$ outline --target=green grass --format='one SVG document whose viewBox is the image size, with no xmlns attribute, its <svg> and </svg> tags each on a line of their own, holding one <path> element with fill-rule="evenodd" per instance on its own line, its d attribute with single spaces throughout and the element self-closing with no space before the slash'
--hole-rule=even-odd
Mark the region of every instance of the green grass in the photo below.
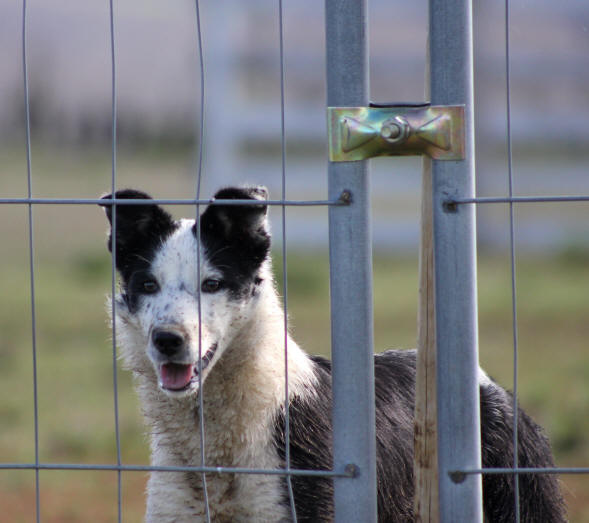
<svg viewBox="0 0 589 523">
<path fill-rule="evenodd" d="M 36 284 L 38 392 L 39 398 L 39 451 L 42 462 L 116 463 L 112 384 L 112 353 L 103 305 L 110 286 L 110 266 L 106 252 L 91 250 L 45 266 L 39 259 Z M 584 264 L 562 257 L 522 259 L 518 265 L 520 370 L 519 391 L 522 404 L 547 427 L 560 465 L 582 465 L 588 463 L 589 393 L 586 380 L 589 370 L 589 356 L 586 350 L 589 306 L 586 290 L 589 283 Z M 28 270 L 24 264 L 5 264 L 3 268 L 5 297 L 0 306 L 1 349 L 0 382 L 0 420 L 0 462 L 34 462 L 33 385 L 31 347 L 31 327 Z M 375 349 L 415 346 L 417 275 L 416 260 L 376 255 L 374 264 L 375 286 Z M 288 286 L 290 326 L 297 340 L 311 353 L 329 354 L 328 264 L 326 254 L 297 252 L 288 256 Z M 486 258 L 479 263 L 480 321 L 480 358 L 491 374 L 509 388 L 512 381 L 512 340 L 508 263 L 503 258 Z M 148 460 L 141 418 L 127 372 L 118 373 L 122 455 L 125 463 L 139 463 Z M 105 473 L 59 473 L 59 480 L 64 490 L 71 483 L 81 490 L 79 503 L 101 503 L 93 494 L 98 485 L 111 492 L 114 479 Z M 34 495 L 31 475 L 4 471 L 0 475 L 0 496 Z M 128 495 L 139 512 L 128 516 L 131 521 L 140 519 L 142 479 L 129 478 Z M 578 478 L 564 481 L 578 499 L 587 491 L 587 483 Z M 69 496 L 62 507 L 57 502 L 44 504 L 44 510 L 71 510 Z M 58 500 L 61 489 L 50 482 Z"/>
<path fill-rule="evenodd" d="M 113 404 L 113 357 L 104 304 L 110 289 L 110 259 L 104 246 L 106 223 L 100 210 L 89 206 L 35 207 L 36 330 L 39 422 L 39 460 L 47 462 L 116 463 Z M 589 354 L 587 343 L 589 332 L 589 255 L 584 249 L 567 249 L 555 256 L 518 256 L 517 275 L 518 293 L 519 395 L 522 405 L 547 428 L 560 466 L 589 466 Z M 26 208 L 0 206 L 1 275 L 0 334 L 0 462 L 31 462 L 35 461 L 31 321 Z M 415 347 L 418 286 L 417 258 L 376 253 L 374 263 L 375 350 Z M 513 354 L 509 260 L 506 255 L 482 253 L 479 263 L 479 317 L 481 362 L 488 372 L 509 389 L 513 384 Z M 290 251 L 287 259 L 289 326 L 296 340 L 309 352 L 328 355 L 330 340 L 328 265 L 326 253 Z M 42 521 L 85 521 L 90 513 L 94 522 L 116 520 L 116 474 L 103 472 L 41 472 Z M 108 162 L 83 155 L 65 158 L 34 155 L 40 195 L 95 196 L 108 187 Z M 149 161 L 122 159 L 123 185 L 147 186 L 147 190 L 165 196 L 192 189 L 192 181 L 173 158 L 158 157 Z M 148 451 L 140 412 L 128 373 L 120 371 L 118 377 L 122 460 L 125 464 L 147 463 Z M 0 471 L 0 504 L 6 521 L 29 521 L 34 518 L 35 480 L 33 471 Z M 564 476 L 563 480 L 573 522 L 589 521 L 589 480 L 584 476 Z M 145 473 L 124 473 L 123 478 L 124 521 L 142 521 Z M 0 189 L 7 195 L 21 195 L 22 184 L 10 182 L 21 176 L 20 157 L 0 151 L 0 160 L 10 174 L 0 178 Z M 64 188 L 76 173 L 80 189 Z M 277 257 L 274 268 L 280 280 L 283 265 Z M 172 178 L 157 177 L 159 169 L 171 173 Z"/>
</svg>

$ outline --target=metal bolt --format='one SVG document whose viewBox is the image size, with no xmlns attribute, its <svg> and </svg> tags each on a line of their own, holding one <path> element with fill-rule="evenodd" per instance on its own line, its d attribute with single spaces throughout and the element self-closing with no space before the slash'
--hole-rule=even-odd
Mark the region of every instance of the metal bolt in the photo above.
<svg viewBox="0 0 589 523">
<path fill-rule="evenodd" d="M 397 124 L 392 122 L 388 122 L 382 126 L 381 132 L 381 136 L 386 139 L 394 139 L 398 138 L 401 133 L 401 127 Z"/>
<path fill-rule="evenodd" d="M 466 479 L 466 475 L 464 472 L 458 471 L 452 471 L 448 473 L 452 482 L 456 484 L 460 484 L 464 482 Z"/>
<path fill-rule="evenodd" d="M 350 191 L 348 190 L 343 190 L 341 194 L 340 195 L 339 200 L 342 204 L 347 205 L 351 204 L 352 202 L 352 195 Z"/>
<path fill-rule="evenodd" d="M 444 212 L 449 213 L 456 213 L 458 210 L 458 206 L 455 201 L 450 200 L 446 200 L 442 202 L 442 207 Z"/>
<path fill-rule="evenodd" d="M 359 476 L 360 472 L 360 471 L 359 467 L 355 464 L 348 464 L 345 466 L 344 473 L 349 477 L 350 477 L 354 478 Z"/>
<path fill-rule="evenodd" d="M 409 136 L 410 130 L 410 126 L 408 122 L 405 118 L 398 116 L 385 120 L 381 126 L 380 135 L 381 137 L 390 143 L 395 144 L 404 142 Z"/>
</svg>

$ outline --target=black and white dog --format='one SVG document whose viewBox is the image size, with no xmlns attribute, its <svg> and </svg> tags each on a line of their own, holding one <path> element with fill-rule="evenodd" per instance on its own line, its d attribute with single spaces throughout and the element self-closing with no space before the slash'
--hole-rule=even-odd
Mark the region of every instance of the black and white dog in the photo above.
<svg viewBox="0 0 589 523">
<path fill-rule="evenodd" d="M 200 235 L 193 220 L 176 221 L 158 205 L 147 204 L 116 206 L 116 266 L 121 278 L 121 292 L 116 298 L 117 339 L 126 367 L 133 371 L 151 438 L 152 465 L 161 466 L 198 466 L 201 462 L 199 392 L 203 394 L 206 465 L 273 469 L 285 466 L 284 405 L 285 392 L 284 319 L 272 275 L 265 188 L 223 188 L 214 198 L 259 200 L 259 205 L 210 205 L 200 217 Z M 379 520 L 389 522 L 413 521 L 413 475 L 412 471 L 415 351 L 388 351 L 375 356 Z M 290 447 L 291 467 L 306 469 L 329 469 L 331 465 L 331 388 L 330 361 L 308 355 L 288 337 Z M 285 478 L 275 475 L 233 474 L 207 474 L 208 501 L 212 521 L 289 521 L 291 517 Z M 191 522 L 205 519 L 203 484 L 199 472 L 152 472 L 148 483 L 147 522 Z M 485 467 L 509 467 L 512 463 L 512 401 L 509 394 L 481 373 L 481 397 L 483 462 Z M 551 475 L 520 475 L 521 521 L 541 523 L 565 521 L 566 516 L 557 478 Z M 333 519 L 332 482 L 328 478 L 295 476 L 291 479 L 298 521 L 328 521 Z M 483 479 L 485 520 L 489 521 L 514 522 L 513 477 L 490 474 Z M 549 444 L 541 429 L 523 412 L 519 413 L 519 464 L 523 467 L 549 467 L 553 465 Z M 116 199 L 149 199 L 148 195 L 131 189 L 115 193 Z M 105 202 L 106 215 L 113 226 L 112 205 Z"/>
</svg>

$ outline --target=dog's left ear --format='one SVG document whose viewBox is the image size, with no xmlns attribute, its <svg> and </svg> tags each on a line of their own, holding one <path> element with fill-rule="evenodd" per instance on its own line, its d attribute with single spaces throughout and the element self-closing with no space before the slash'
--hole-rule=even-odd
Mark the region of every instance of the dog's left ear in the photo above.
<svg viewBox="0 0 589 523">
<path fill-rule="evenodd" d="M 267 221 L 267 206 L 263 202 L 267 201 L 268 193 L 266 187 L 233 187 L 221 189 L 214 196 L 214 200 L 259 200 L 260 204 L 230 205 L 216 204 L 210 205 L 201 216 L 201 234 L 214 243 L 221 241 L 226 244 L 238 248 L 242 253 L 246 253 L 262 261 L 266 256 L 270 247 L 270 237 Z"/>
<path fill-rule="evenodd" d="M 174 220 L 169 214 L 157 205 L 146 203 L 147 204 L 117 205 L 116 214 L 116 266 L 125 278 L 129 270 L 139 259 L 149 259 L 149 252 L 159 245 L 176 227 Z M 150 196 L 142 192 L 130 189 L 115 192 L 115 199 L 120 200 L 151 200 Z M 109 251 L 112 251 L 113 211 L 111 203 L 100 204 L 104 209 L 110 224 L 111 228 L 107 244 Z M 112 200 L 112 194 L 101 197 L 105 200 Z"/>
</svg>

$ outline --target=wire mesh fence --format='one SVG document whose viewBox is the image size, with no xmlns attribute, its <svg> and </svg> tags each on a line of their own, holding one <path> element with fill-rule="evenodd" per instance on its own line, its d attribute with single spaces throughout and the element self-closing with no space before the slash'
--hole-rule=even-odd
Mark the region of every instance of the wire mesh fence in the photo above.
<svg viewBox="0 0 589 523">
<path fill-rule="evenodd" d="M 23 198 L 0 198 L 0 205 L 17 205 L 26 207 L 28 212 L 28 263 L 30 275 L 32 370 L 34 421 L 34 463 L 0 463 L 0 470 L 29 470 L 35 472 L 35 509 L 37 522 L 41 520 L 43 501 L 40 474 L 44 471 L 74 471 L 79 470 L 112 471 L 117 472 L 117 519 L 123 521 L 123 473 L 154 471 L 197 472 L 204 478 L 207 473 L 264 474 L 285 476 L 288 482 L 296 475 L 320 475 L 340 479 L 339 495 L 344 505 L 339 510 L 353 520 L 352 509 L 365 515 L 370 509 L 357 502 L 358 484 L 349 480 L 353 474 L 345 470 L 345 465 L 364 458 L 336 457 L 334 469 L 329 471 L 309 471 L 290 469 L 287 449 L 286 470 L 253 469 L 209 466 L 201 454 L 200 465 L 193 467 L 160 467 L 126 464 L 121 453 L 121 423 L 119 418 L 116 328 L 113 324 L 112 367 L 113 408 L 116 446 L 116 463 L 108 464 L 68 463 L 48 463 L 41 459 L 39 447 L 39 408 L 38 375 L 44 371 L 38 360 L 37 296 L 36 291 L 35 246 L 39 238 L 35 234 L 36 210 L 39 206 L 98 205 L 106 202 L 97 198 L 66 198 L 36 197 L 33 185 L 34 159 L 32 152 L 30 130 L 29 77 L 27 58 L 27 1 L 23 0 L 22 17 L 22 59 L 26 138 L 27 196 Z M 519 204 L 589 202 L 589 196 L 580 195 L 562 196 L 516 196 L 514 189 L 511 144 L 509 61 L 509 2 L 506 1 L 506 19 L 507 132 L 509 191 L 508 196 L 446 198 L 443 202 L 444 209 L 451 212 L 462 206 L 508 204 L 510 211 L 509 221 L 510 233 L 514 378 L 513 389 L 514 403 L 518 402 L 518 336 L 515 226 L 514 206 Z M 270 206 L 278 207 L 281 211 L 282 273 L 287 275 L 287 207 L 320 207 L 333 209 L 336 223 L 338 210 L 349 208 L 349 202 L 342 191 L 352 189 L 354 194 L 369 194 L 369 185 L 365 178 L 358 181 L 357 174 L 334 174 L 327 199 L 287 199 L 287 183 L 285 113 L 285 67 L 283 21 L 283 6 L 280 0 L 277 11 L 280 58 L 281 198 L 265 202 Z M 200 205 L 247 205 L 252 203 L 244 200 L 217 201 L 201 197 L 202 166 L 207 130 L 205 118 L 206 92 L 206 75 L 204 58 L 206 43 L 203 39 L 198 0 L 195 4 L 196 52 L 200 75 L 199 145 L 197 153 L 194 198 L 150 200 L 150 204 L 194 207 L 198 216 Z M 356 300 L 360 288 L 366 291 L 360 308 L 365 316 L 363 329 L 353 329 L 369 350 L 362 358 L 372 358 L 371 319 L 370 267 L 369 242 L 358 263 L 363 267 L 362 280 L 351 286 L 349 277 L 343 278 L 353 299 L 334 295 L 335 303 L 341 304 Z M 116 25 L 113 2 L 109 2 L 112 96 L 112 117 L 111 186 L 113 194 L 119 184 L 117 178 L 117 64 Z M 562 467 L 554 469 L 532 469 L 518 468 L 517 457 L 512 469 L 481 469 L 449 470 L 449 474 L 454 481 L 463 480 L 465 475 L 492 474 L 513 474 L 516 479 L 521 474 L 586 474 L 589 469 L 582 467 Z M 342 278 L 336 262 L 361 251 L 357 247 L 343 244 L 332 255 L 336 279 Z M 349 101 L 333 101 L 334 105 L 368 105 L 366 83 L 362 95 L 354 92 Z M 351 221 L 348 214 L 342 214 L 345 224 L 361 223 L 368 238 L 368 202 L 361 209 L 363 215 Z M 281 290 L 285 312 L 285 354 L 288 349 L 286 341 L 288 289 L 286 276 Z M 114 258 L 111 267 L 111 295 L 115 296 L 117 284 Z M 114 207 L 147 203 L 140 200 L 130 201 L 110 200 Z M 353 391 L 343 390 L 343 397 L 348 405 L 351 397 L 358 398 Z M 337 244 L 342 235 L 337 232 L 339 225 L 335 224 L 332 242 Z M 338 375 L 344 375 L 350 367 L 356 367 L 347 360 Z M 286 450 L 289 436 L 288 408 L 286 410 Z M 364 14 L 356 12 L 353 16 L 361 26 Z M 349 317 L 342 314 L 335 322 L 349 323 Z M 291 513 L 296 520 L 291 487 L 290 492 Z M 360 82 L 366 82 L 366 73 L 359 64 L 358 74 L 365 77 Z M 342 445 L 358 449 L 359 443 L 346 442 Z M 353 417 L 353 425 L 364 427 L 365 423 L 358 423 L 358 415 Z M 344 333 L 342 343 L 349 343 L 351 335 Z M 347 429 L 335 427 L 336 434 L 345 434 Z M 371 438 L 361 434 L 360 439 L 368 442 Z M 360 404 L 371 401 L 369 397 L 360 400 Z M 364 409 L 368 416 L 366 425 L 370 425 L 370 413 Z M 374 496 L 368 492 L 363 498 L 369 499 Z M 288 403 L 288 384 L 284 401 Z M 368 481 L 363 487 L 374 488 Z M 356 310 L 348 313 L 357 318 Z M 363 5 L 352 2 L 352 8 Z M 517 431 L 513 439 L 517 446 Z M 370 447 L 360 452 L 370 453 Z M 357 365 L 369 368 L 365 363 Z"/>
<path fill-rule="evenodd" d="M 34 230 L 35 226 L 34 205 L 111 205 L 113 217 L 111 280 L 111 307 L 114 312 L 117 306 L 115 298 L 118 290 L 116 267 L 116 209 L 126 205 L 187 205 L 195 207 L 197 219 L 202 205 L 257 205 L 250 200 L 218 200 L 201 198 L 201 186 L 204 151 L 203 147 L 207 134 L 205 119 L 206 99 L 206 80 L 204 60 L 204 47 L 202 34 L 199 1 L 195 2 L 195 26 L 198 61 L 200 73 L 199 137 L 195 178 L 195 199 L 117 200 L 114 196 L 110 199 L 98 198 L 34 198 L 32 169 L 31 120 L 27 42 L 28 5 L 24 0 L 22 6 L 22 59 L 24 94 L 28 193 L 26 198 L 3 198 L 1 203 L 7 205 L 25 205 L 28 209 L 28 224 L 32 348 L 34 419 L 34 463 L 1 463 L 0 470 L 33 470 L 35 474 L 35 512 L 37 521 L 41 520 L 42 508 L 40 471 L 115 471 L 117 475 L 117 519 L 122 522 L 123 512 L 122 472 L 189 472 L 201 474 L 207 522 L 211 519 L 207 497 L 206 474 L 247 474 L 278 475 L 286 477 L 289 492 L 291 516 L 296 522 L 296 516 L 290 476 L 302 475 L 332 477 L 353 477 L 350 471 L 320 470 L 297 470 L 291 468 L 289 453 L 289 399 L 288 378 L 285 384 L 285 440 L 286 444 L 285 469 L 271 469 L 235 467 L 207 466 L 204 451 L 205 425 L 204 421 L 203 394 L 199 395 L 200 434 L 201 448 L 200 463 L 189 466 L 128 465 L 123 463 L 121 449 L 121 425 L 119 411 L 119 394 L 117 366 L 117 325 L 115 312 L 112 321 L 112 376 L 114 427 L 116 454 L 116 463 L 108 464 L 76 463 L 46 463 L 40 458 L 39 443 L 39 425 L 38 358 L 36 301 L 35 241 Z M 277 15 L 280 61 L 280 99 L 282 178 L 282 197 L 278 200 L 267 200 L 265 205 L 282 207 L 282 258 L 283 284 L 285 376 L 288 375 L 287 273 L 286 206 L 345 206 L 350 203 L 344 198 L 335 198 L 331 200 L 287 200 L 286 173 L 285 96 L 283 14 L 282 2 L 278 1 Z M 117 57 L 115 4 L 109 0 L 109 11 L 111 79 L 111 189 L 113 196 L 119 185 L 117 176 L 118 120 L 117 87 Z M 200 281 L 200 262 L 197 261 L 196 278 Z M 197 238 L 200 239 L 200 225 L 197 229 Z M 200 240 L 197 259 L 201 256 Z M 200 290 L 198 313 L 200 319 Z M 199 341 L 201 335 L 199 322 Z"/>
</svg>

